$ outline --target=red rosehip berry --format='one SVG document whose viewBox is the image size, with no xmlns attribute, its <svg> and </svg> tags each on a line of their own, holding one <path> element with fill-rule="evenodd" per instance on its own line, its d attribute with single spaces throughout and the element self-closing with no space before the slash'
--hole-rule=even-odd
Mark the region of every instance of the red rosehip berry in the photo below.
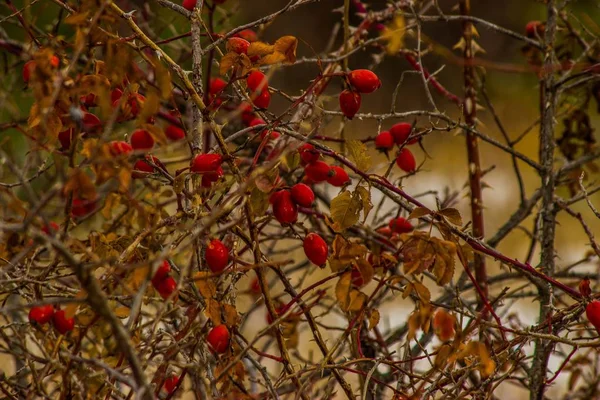
<svg viewBox="0 0 600 400">
<path fill-rule="evenodd" d="M 407 233 L 412 231 L 413 227 L 410 222 L 406 219 L 402 217 L 398 217 L 391 220 L 390 221 L 388 225 L 389 225 L 390 230 L 394 233 Z"/>
<path fill-rule="evenodd" d="M 172 375 L 166 379 L 164 385 L 165 391 L 169 394 L 173 393 L 175 390 L 179 382 L 179 377 Z"/>
<path fill-rule="evenodd" d="M 223 161 L 221 154 L 210 153 L 208 154 L 199 154 L 193 159 L 192 164 L 190 168 L 191 172 L 198 173 L 215 172 L 221 165 Z"/>
<path fill-rule="evenodd" d="M 284 191 L 277 192 L 280 193 L 275 196 L 273 204 L 273 213 L 276 219 L 282 224 L 287 224 L 296 223 L 298 215 L 298 210 L 296 204 L 292 200 L 290 191 L 284 189 Z"/>
<path fill-rule="evenodd" d="M 416 169 L 416 161 L 411 151 L 407 148 L 403 148 L 399 153 L 396 159 L 396 163 L 399 168 L 406 172 L 414 172 Z"/>
<path fill-rule="evenodd" d="M 542 37 L 545 33 L 545 25 L 543 22 L 539 21 L 531 21 L 526 24 L 525 30 L 526 32 L 526 36 L 530 38 L 536 38 L 537 36 Z"/>
<path fill-rule="evenodd" d="M 260 92 L 268 87 L 268 82 L 265 74 L 258 70 L 253 70 L 249 75 L 246 80 L 248 88 L 253 92 Z"/>
<path fill-rule="evenodd" d="M 82 217 L 87 215 L 91 213 L 95 210 L 96 206 L 96 201 L 92 200 L 77 198 L 79 197 L 74 197 L 72 202 L 71 209 L 71 213 L 73 217 Z"/>
<path fill-rule="evenodd" d="M 58 139 L 61 145 L 61 150 L 66 150 L 70 149 L 72 140 L 73 138 L 74 130 L 71 128 L 66 130 L 58 133 Z"/>
<path fill-rule="evenodd" d="M 305 254 L 310 261 L 314 264 L 318 266 L 322 266 L 326 263 L 328 254 L 328 246 L 324 239 L 319 235 L 315 233 L 309 233 L 305 238 L 303 242 L 303 246 Z"/>
<path fill-rule="evenodd" d="M 83 96 L 80 97 L 80 102 L 86 107 L 96 107 L 97 105 L 97 96 L 93 93 L 88 93 L 87 95 Z"/>
<path fill-rule="evenodd" d="M 171 140 L 175 141 L 180 140 L 185 138 L 185 131 L 179 127 L 175 125 L 169 125 L 165 130 L 165 135 Z"/>
<path fill-rule="evenodd" d="M 589 297 L 590 296 L 592 292 L 590 286 L 590 279 L 586 278 L 582 279 L 578 285 L 578 289 L 581 294 L 585 297 Z"/>
<path fill-rule="evenodd" d="M 394 147 L 394 138 L 390 132 L 388 131 L 383 131 L 376 136 L 375 141 L 375 145 L 377 149 L 382 151 L 386 151 Z"/>
<path fill-rule="evenodd" d="M 591 324 L 595 327 L 600 335 L 600 301 L 594 300 L 587 304 L 586 309 L 586 315 Z"/>
<path fill-rule="evenodd" d="M 211 349 L 215 352 L 219 354 L 223 354 L 228 350 L 229 346 L 230 338 L 230 334 L 228 329 L 226 325 L 222 324 L 211 329 L 207 336 L 207 341 Z"/>
<path fill-rule="evenodd" d="M 272 205 L 276 203 L 282 196 L 286 196 L 285 193 L 289 191 L 287 190 L 276 190 L 278 191 L 274 191 L 269 197 L 269 203 Z"/>
<path fill-rule="evenodd" d="M 123 92 L 120 88 L 116 88 L 111 91 L 111 102 L 113 103 L 120 99 L 122 97 L 123 93 Z"/>
<path fill-rule="evenodd" d="M 165 299 L 169 298 L 175 291 L 177 287 L 177 283 L 173 277 L 168 276 L 162 280 L 158 281 L 153 281 L 153 285 L 162 298 Z"/>
<path fill-rule="evenodd" d="M 163 280 L 167 278 L 171 270 L 171 266 L 169 262 L 166 260 L 164 260 L 159 267 L 155 273 L 152 279 L 152 281 L 158 283 Z"/>
<path fill-rule="evenodd" d="M 143 129 L 138 129 L 133 132 L 130 139 L 131 145 L 133 149 L 138 150 L 150 150 L 154 145 L 154 139 L 151 134 L 147 131 Z"/>
<path fill-rule="evenodd" d="M 255 118 L 253 111 L 254 110 L 253 106 L 246 102 L 242 102 L 239 107 L 239 109 L 241 113 L 242 122 L 247 125 Z"/>
<path fill-rule="evenodd" d="M 132 152 L 133 151 L 133 147 L 129 144 L 127 142 L 121 141 L 113 141 L 109 143 L 109 146 L 110 152 L 113 156 L 126 155 Z"/>
<path fill-rule="evenodd" d="M 96 133 L 102 128 L 102 124 L 100 120 L 97 116 L 93 114 L 85 111 L 82 120 L 82 128 L 84 132 L 92 134 Z"/>
<path fill-rule="evenodd" d="M 322 161 L 316 161 L 309 164 L 305 167 L 305 173 L 309 178 L 315 182 L 321 182 L 325 181 L 333 175 L 332 169 L 329 165 Z"/>
<path fill-rule="evenodd" d="M 36 64 L 34 60 L 30 60 L 24 64 L 22 73 L 23 81 L 26 83 L 28 83 L 31 77 L 32 72 L 35 68 Z"/>
<path fill-rule="evenodd" d="M 266 123 L 263 119 L 259 117 L 256 117 L 252 119 L 248 124 L 249 127 L 253 127 L 259 125 L 265 125 Z"/>
<path fill-rule="evenodd" d="M 256 32 L 251 29 L 244 29 L 233 36 L 242 38 L 250 42 L 254 42 L 258 40 L 258 36 L 257 36 Z"/>
<path fill-rule="evenodd" d="M 299 148 L 298 151 L 300 155 L 301 160 L 303 163 L 308 164 L 312 163 L 316 161 L 320 158 L 320 153 L 312 144 L 306 143 Z"/>
<path fill-rule="evenodd" d="M 224 174 L 222 167 L 218 167 L 215 172 L 208 172 L 202 175 L 201 186 L 206 188 L 211 187 L 213 183 L 218 181 Z"/>
<path fill-rule="evenodd" d="M 45 233 L 47 235 L 53 235 L 57 232 L 59 231 L 60 227 L 56 222 L 52 221 L 48 223 L 50 224 L 44 225 L 41 229 L 41 231 Z"/>
<path fill-rule="evenodd" d="M 274 321 L 274 320 L 278 318 L 286 313 L 289 307 L 285 304 L 280 304 L 275 307 L 274 314 L 275 314 L 275 318 L 272 317 L 268 310 L 267 309 L 266 316 L 266 320 L 269 325 L 271 325 Z"/>
<path fill-rule="evenodd" d="M 253 100 L 253 104 L 257 107 L 262 109 L 266 109 L 269 106 L 271 98 L 270 94 L 267 88 L 264 88 Z"/>
<path fill-rule="evenodd" d="M 401 145 L 405 143 L 410 135 L 412 130 L 412 125 L 408 123 L 402 122 L 394 125 L 390 128 L 390 132 L 393 137 L 396 144 Z M 419 140 L 415 138 L 410 140 L 409 144 L 413 144 Z"/>
<path fill-rule="evenodd" d="M 340 93 L 339 100 L 340 108 L 344 116 L 352 120 L 360 108 L 361 104 L 361 97 L 359 93 L 348 90 L 345 90 Z"/>
<path fill-rule="evenodd" d="M 67 318 L 64 310 L 59 310 L 54 313 L 53 318 L 53 324 L 55 328 L 60 334 L 64 335 L 68 332 L 74 330 L 75 320 L 73 317 Z"/>
<path fill-rule="evenodd" d="M 244 39 L 237 37 L 232 37 L 228 39 L 227 46 L 227 50 L 230 51 L 234 52 L 238 54 L 247 54 L 249 46 L 250 46 L 250 42 Z"/>
<path fill-rule="evenodd" d="M 210 82 L 209 89 L 209 93 L 212 95 L 216 95 L 223 91 L 227 85 L 226 81 L 220 78 L 212 78 Z"/>
<path fill-rule="evenodd" d="M 29 312 L 29 321 L 33 323 L 37 323 L 41 325 L 48 323 L 51 320 L 54 313 L 54 307 L 51 305 L 42 305 L 40 306 L 36 306 L 31 308 Z"/>
<path fill-rule="evenodd" d="M 59 67 L 60 63 L 60 60 L 58 56 L 54 55 L 50 58 L 50 65 L 55 68 Z"/>
<path fill-rule="evenodd" d="M 219 239 L 214 239 L 210 241 L 206 248 L 205 255 L 205 261 L 209 268 L 213 273 L 218 273 L 224 270 L 229 263 L 229 250 Z"/>
<path fill-rule="evenodd" d="M 267 140 L 272 140 L 276 139 L 280 137 L 280 133 L 276 131 L 266 130 L 266 129 L 260 132 L 260 138 L 264 140 L 268 133 L 269 136 L 269 139 Z"/>
<path fill-rule="evenodd" d="M 304 207 L 310 207 L 314 204 L 315 196 L 313 190 L 307 185 L 303 183 L 299 183 L 291 187 L 291 196 L 293 201 L 298 205 Z"/>
<path fill-rule="evenodd" d="M 369 70 L 363 69 L 357 69 L 359 70 L 354 70 L 349 73 L 348 76 L 350 83 L 358 92 L 363 93 L 371 93 L 378 89 L 381 86 L 381 82 L 376 74 Z"/>
<path fill-rule="evenodd" d="M 192 11 L 194 8 L 196 4 L 197 0 L 183 0 L 182 6 L 189 11 Z"/>
<path fill-rule="evenodd" d="M 342 167 L 336 166 L 332 166 L 330 171 L 333 171 L 333 175 L 328 178 L 327 181 L 330 184 L 337 187 L 341 187 L 345 185 L 351 181 L 348 174 Z"/>
<path fill-rule="evenodd" d="M 260 285 L 258 278 L 259 277 L 255 277 L 251 283 L 249 287 L 249 292 L 253 294 L 257 295 L 261 294 L 261 290 Z"/>
<path fill-rule="evenodd" d="M 154 173 L 154 168 L 148 161 L 148 155 L 147 158 L 136 161 L 133 167 L 132 177 L 137 179 L 138 178 L 144 178 L 150 173 Z M 160 163 L 159 159 L 151 155 L 152 162 L 157 165 Z"/>
</svg>

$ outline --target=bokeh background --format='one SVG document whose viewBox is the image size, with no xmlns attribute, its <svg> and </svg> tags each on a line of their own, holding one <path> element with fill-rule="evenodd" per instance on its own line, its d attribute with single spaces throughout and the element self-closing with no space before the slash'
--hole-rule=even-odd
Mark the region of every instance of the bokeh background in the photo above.
<svg viewBox="0 0 600 400">
<path fill-rule="evenodd" d="M 486 61 L 485 74 L 487 92 L 510 137 L 515 138 L 533 124 L 538 117 L 539 86 L 536 74 L 528 69 L 519 41 L 483 27 L 477 27 L 480 37 L 477 41 L 486 52 L 478 56 Z M 467 169 L 465 138 L 461 132 L 433 132 L 422 141 L 425 151 L 415 150 L 418 162 L 425 161 L 420 173 L 403 181 L 404 189 L 412 194 L 438 190 L 441 198 L 445 190 L 460 191 L 458 208 L 467 220 L 469 213 L 466 185 Z M 271 42 L 283 35 L 294 35 L 300 39 L 298 58 L 313 57 L 323 51 L 329 42 L 333 40 L 335 50 L 342 44 L 342 29 L 332 38 L 334 27 L 341 22 L 342 15 L 338 10 L 343 4 L 343 0 L 323 0 L 282 15 L 260 31 L 261 40 Z M 518 206 L 520 198 L 510 156 L 481 141 L 482 165 L 484 170 L 495 167 L 483 177 L 487 187 L 484 191 L 486 231 L 490 237 Z M 430 72 L 443 68 L 436 77 L 452 93 L 462 96 L 462 68 L 448 54 L 459 54 L 451 48 L 458 42 L 462 31 L 459 23 L 433 22 L 423 24 L 423 34 L 435 45 L 433 51 L 422 59 Z M 26 120 L 33 98 L 23 88 L 20 72 L 26 57 L 19 58 L 0 49 L 0 124 Z M 383 82 L 382 88 L 372 95 L 364 96 L 362 111 L 382 112 L 390 109 L 393 91 L 403 72 L 412 70 L 403 57 L 389 57 L 377 64 L 372 56 L 380 50 L 368 50 L 354 54 L 349 61 L 350 68 L 373 68 Z M 542 2 L 526 0 L 472 0 L 472 14 L 514 31 L 523 32 L 527 21 L 545 19 L 545 6 Z M 588 239 L 578 222 L 561 212 L 556 236 L 559 267 L 583 258 L 589 248 Z M 158 37 L 167 38 L 189 30 L 189 23 L 172 12 L 161 8 L 156 3 L 117 1 L 122 8 L 140 7 L 152 15 L 150 27 Z M 288 0 L 229 0 L 231 15 L 221 14 L 223 28 L 249 22 L 281 8 Z M 298 95 L 319 72 L 315 63 L 304 63 L 275 71 L 270 83 L 288 94 Z M 407 74 L 400 88 L 396 106 L 397 112 L 430 108 L 419 75 Z M 53 29 L 58 7 L 48 0 L 28 2 L 14 1 L 16 8 L 25 7 L 25 16 L 44 29 Z M 570 8 L 574 16 L 600 35 L 600 4 L 595 0 L 571 1 Z M 10 129 L 0 131 L 0 146 L 18 162 L 24 162 L 30 144 L 19 131 Z M 413 304 L 409 301 L 398 300 L 385 305 L 381 327 L 393 327 L 405 322 Z M 524 232 L 516 230 L 499 245 L 500 251 L 512 257 L 524 259 L 530 242 Z M 345 125 L 345 137 L 362 138 L 375 135 L 379 129 L 387 129 L 393 122 L 385 122 L 381 128 L 372 120 L 355 120 Z M 0 28 L 4 37 L 21 41 L 25 35 L 3 3 L 0 7 Z M 537 304 L 527 300 L 513 304 L 513 310 L 523 322 L 534 323 L 537 317 Z M 517 151 L 537 160 L 538 126 L 516 146 Z M 171 45 L 169 51 L 189 70 L 191 63 L 189 38 Z M 503 142 L 502 137 L 487 109 L 478 111 L 481 131 Z M 519 162 L 529 196 L 539 186 L 539 178 L 525 163 Z M 432 90 L 433 97 L 440 111 L 455 117 L 461 115 L 456 106 Z M 264 322 L 264 308 L 250 315 L 246 328 L 249 335 L 261 329 Z M 586 216 L 592 230 L 600 238 L 600 221 L 593 219 L 584 201 L 572 207 Z M 526 398 L 526 392 L 504 384 L 496 393 L 501 397 L 510 394 L 512 399 Z M 561 376 L 547 394 L 551 399 L 565 393 L 565 380 Z M 326 93 L 332 100 L 324 104 L 329 109 L 337 109 L 336 95 L 341 89 L 335 82 Z M 299 352 L 305 355 L 315 350 L 307 332 L 303 332 Z M 440 0 L 439 4 L 447 14 L 456 13 L 455 0 Z M 341 128 L 342 120 L 334 119 L 326 129 L 327 134 L 337 134 Z M 378 171 L 384 171 L 388 162 L 386 157 L 374 151 L 370 154 L 378 160 Z M 593 103 L 589 110 L 593 127 L 600 127 L 600 118 Z M 249 309 L 254 306 L 250 296 L 239 296 L 240 309 Z M 272 111 L 283 111 L 287 103 L 275 95 Z M 582 271 L 599 272 L 597 260 L 580 266 Z M 68 26 L 56 26 L 56 36 L 73 34 Z M 326 272 L 315 271 L 307 280 L 307 285 L 325 276 Z M 378 10 L 385 6 L 386 0 L 369 1 L 371 9 Z M 3 182 L 13 180 L 6 169 L 0 168 L 0 178 Z M 404 40 L 410 50 L 416 46 L 415 38 L 409 35 Z M 49 183 L 39 179 L 33 186 L 40 190 Z M 344 322 L 337 314 L 330 317 L 336 323 L 343 326 Z M 598 180 L 598 175 L 588 174 L 588 185 Z M 427 205 L 436 206 L 432 196 L 423 199 Z M 0 360 L 0 369 L 10 369 L 9 363 Z M 533 219 L 528 218 L 523 225 L 531 230 Z M 490 259 L 488 264 L 492 271 L 500 267 Z M 558 195 L 569 197 L 569 192 L 564 188 L 559 190 Z M 600 207 L 600 197 L 596 194 L 591 200 Z M 557 152 L 557 166 L 565 160 Z M 559 361 L 553 359 L 551 366 L 555 369 Z M 557 123 L 557 136 L 563 126 Z M 360 21 L 353 14 L 351 22 Z M 533 265 L 540 258 L 535 254 Z M 247 285 L 248 281 L 242 281 L 240 287 Z"/>
</svg>

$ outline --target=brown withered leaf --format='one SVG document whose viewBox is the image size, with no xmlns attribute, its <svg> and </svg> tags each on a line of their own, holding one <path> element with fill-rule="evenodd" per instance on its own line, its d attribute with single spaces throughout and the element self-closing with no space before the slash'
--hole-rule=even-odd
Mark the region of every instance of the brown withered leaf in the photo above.
<svg viewBox="0 0 600 400">
<path fill-rule="evenodd" d="M 418 330 L 421 329 L 425 334 L 429 331 L 431 320 L 432 312 L 432 308 L 431 304 L 425 304 L 419 303 L 416 309 L 410 314 L 408 322 L 409 332 L 408 330 L 407 338 L 410 340 L 414 339 Z"/>
<path fill-rule="evenodd" d="M 239 316 L 235 307 L 229 304 L 223 304 L 222 306 L 223 308 L 223 312 L 225 320 L 225 324 L 230 327 L 237 325 L 239 321 Z"/>
<path fill-rule="evenodd" d="M 187 177 L 189 173 L 187 172 L 183 172 L 178 175 L 175 178 L 173 182 L 173 189 L 176 194 L 181 194 L 183 191 L 185 187 L 185 182 Z"/>
<path fill-rule="evenodd" d="M 130 313 L 130 308 L 125 306 L 121 306 L 114 309 L 114 315 L 121 319 L 129 317 Z"/>
<path fill-rule="evenodd" d="M 404 245 L 403 249 L 404 265 L 404 270 L 405 274 L 419 274 L 429 269 L 435 261 L 435 253 L 433 253 L 433 247 L 430 242 L 430 238 L 426 233 L 415 231 L 409 238 Z"/>
<path fill-rule="evenodd" d="M 48 141 L 52 143 L 56 142 L 59 133 L 62 129 L 63 125 L 61 120 L 54 110 L 47 115 L 45 121 L 37 102 L 32 105 L 28 118 L 28 127 L 32 135 L 36 138 L 42 141 Z"/>
<path fill-rule="evenodd" d="M 64 308 L 66 318 L 72 318 L 75 316 L 80 305 L 80 303 L 68 303 Z M 87 293 L 84 289 L 80 289 L 76 295 L 75 294 L 75 299 L 85 299 L 87 295 Z"/>
<path fill-rule="evenodd" d="M 446 208 L 439 211 L 438 214 L 444 216 L 447 220 L 453 224 L 458 226 L 462 226 L 462 218 L 459 211 L 457 209 L 453 208 Z"/>
<path fill-rule="evenodd" d="M 254 215 L 263 215 L 267 210 L 269 206 L 269 200 L 268 202 L 269 195 L 266 193 L 258 189 L 258 187 L 254 186 L 251 191 L 249 200 L 252 211 Z"/>
<path fill-rule="evenodd" d="M 437 354 L 434 361 L 434 365 L 436 368 L 443 369 L 448 363 L 449 358 L 453 351 L 453 347 L 448 344 L 444 344 L 437 350 Z"/>
<path fill-rule="evenodd" d="M 128 280 L 126 281 L 126 285 L 130 292 L 133 293 L 137 291 L 141 286 L 143 281 L 149 278 L 150 268 L 151 267 L 147 264 L 134 269 L 132 274 L 130 274 Z"/>
<path fill-rule="evenodd" d="M 102 216 L 108 221 L 112 216 L 114 208 L 118 207 L 121 203 L 121 196 L 116 193 L 109 193 L 105 199 L 104 206 L 101 211 Z"/>
<path fill-rule="evenodd" d="M 296 63 L 296 54 L 298 42 L 297 38 L 293 36 L 283 36 L 276 41 L 274 45 L 275 52 L 283 54 L 285 57 L 285 62 L 291 64 Z"/>
<path fill-rule="evenodd" d="M 68 196 L 71 192 L 78 197 L 85 199 L 92 200 L 97 198 L 96 187 L 93 183 L 90 177 L 80 168 L 75 168 L 77 169 L 73 169 L 66 183 L 63 188 L 63 195 Z"/>
<path fill-rule="evenodd" d="M 427 215 L 431 214 L 430 210 L 424 207 L 417 207 L 413 209 L 408 217 L 409 221 L 411 219 L 417 219 Z"/>
<path fill-rule="evenodd" d="M 200 271 L 195 274 L 194 278 L 194 282 L 200 293 L 205 299 L 209 299 L 213 298 L 216 294 L 216 285 L 213 278 L 209 277 L 210 273 L 206 271 Z"/>
<path fill-rule="evenodd" d="M 160 108 L 160 93 L 156 89 L 151 87 L 147 90 L 145 98 L 142 108 L 137 118 L 137 123 L 142 124 L 152 117 L 157 114 Z"/>
<path fill-rule="evenodd" d="M 209 297 L 206 301 L 206 308 L 204 312 L 207 318 L 209 318 L 215 326 L 222 324 L 221 313 L 221 308 L 219 302 Z"/>
<path fill-rule="evenodd" d="M 272 45 L 260 42 L 252 42 L 248 51 L 248 57 L 258 56 L 261 58 L 255 63 L 258 65 L 270 65 L 282 63 L 292 64 L 296 62 L 296 53 L 298 42 L 297 38 L 293 36 L 284 36 L 280 38 Z"/>
<path fill-rule="evenodd" d="M 268 193 L 272 192 L 279 177 L 279 167 L 278 165 L 259 175 L 255 178 L 254 182 L 257 188 L 264 193 Z"/>
<path fill-rule="evenodd" d="M 366 219 L 373 207 L 371 200 L 371 195 L 370 190 L 362 186 L 358 186 L 355 190 L 355 192 L 359 197 L 362 203 L 363 215 L 363 223 Z"/>
<path fill-rule="evenodd" d="M 77 26 L 78 25 L 86 25 L 89 23 L 88 20 L 88 13 L 90 12 L 84 12 L 80 13 L 74 13 L 69 15 L 64 19 L 64 23 Z"/>
<path fill-rule="evenodd" d="M 159 89 L 160 97 L 161 99 L 166 100 L 170 98 L 172 91 L 172 83 L 170 73 L 169 71 L 158 58 L 154 58 L 153 63 L 155 74 L 156 84 Z"/>
<path fill-rule="evenodd" d="M 454 338 L 456 333 L 455 328 L 456 320 L 455 316 L 449 313 L 441 307 L 435 313 L 433 319 L 433 325 L 434 332 L 442 342 L 448 341 Z"/>
<path fill-rule="evenodd" d="M 275 51 L 275 46 L 260 41 L 256 41 L 251 43 L 248 49 L 247 53 L 249 57 L 257 56 L 262 57 L 270 54 Z"/>
<path fill-rule="evenodd" d="M 351 273 L 347 272 L 341 276 L 335 288 L 336 298 L 338 301 L 340 307 L 343 311 L 350 312 L 358 311 L 362 308 L 368 298 L 364 293 L 352 288 L 351 282 L 352 280 Z"/>
<path fill-rule="evenodd" d="M 359 258 L 365 256 L 368 250 L 364 245 L 347 241 L 340 235 L 336 235 L 332 244 L 332 252 L 328 262 L 332 272 L 338 272 L 350 265 Z"/>
<path fill-rule="evenodd" d="M 489 351 L 484 343 L 477 341 L 470 341 L 458 352 L 449 359 L 463 360 L 468 364 L 472 361 L 478 362 L 477 368 L 483 377 L 488 377 L 494 372 L 496 365 L 489 355 Z"/>
<path fill-rule="evenodd" d="M 377 326 L 380 320 L 380 314 L 378 310 L 376 309 L 371 309 L 369 313 L 369 317 L 368 322 L 369 320 L 368 330 L 372 330 L 373 328 Z"/>
<path fill-rule="evenodd" d="M 354 195 L 348 191 L 343 191 L 331 201 L 330 209 L 330 213 L 334 223 L 335 229 L 338 231 L 342 231 L 355 224 L 358 222 L 360 213 L 362 207 L 362 203 L 359 197 Z"/>
<path fill-rule="evenodd" d="M 410 282 L 406 284 L 405 289 L 402 295 L 403 298 L 406 298 L 414 291 L 417 296 L 421 302 L 425 304 L 429 304 L 431 300 L 431 293 L 425 285 L 417 281 L 413 281 L 415 282 Z"/>
<path fill-rule="evenodd" d="M 404 273 L 416 275 L 428 270 L 436 276 L 438 285 L 443 285 L 448 283 L 452 279 L 455 266 L 456 245 L 452 242 L 429 236 L 426 232 L 415 231 L 409 236 L 405 243 L 403 248 L 404 266 Z"/>
<path fill-rule="evenodd" d="M 356 259 L 353 263 L 360 273 L 362 278 L 365 285 L 371 281 L 374 275 L 374 270 L 372 265 L 366 260 L 364 256 L 363 256 Z"/>
<path fill-rule="evenodd" d="M 358 140 L 351 140 L 347 142 L 347 148 L 350 159 L 353 161 L 360 171 L 366 172 L 371 168 L 372 162 L 370 155 L 368 153 L 368 149 L 365 144 Z"/>
</svg>

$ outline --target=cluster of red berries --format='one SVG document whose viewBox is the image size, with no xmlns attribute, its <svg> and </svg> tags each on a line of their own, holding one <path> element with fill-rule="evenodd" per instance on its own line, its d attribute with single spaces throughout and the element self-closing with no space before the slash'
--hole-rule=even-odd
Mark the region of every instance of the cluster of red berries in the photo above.
<svg viewBox="0 0 600 400">
<path fill-rule="evenodd" d="M 376 74 L 369 70 L 362 69 L 352 71 L 346 75 L 348 83 L 350 84 L 351 88 L 345 90 L 340 93 L 339 98 L 340 107 L 342 112 L 348 119 L 352 119 L 356 114 L 360 108 L 361 104 L 361 93 L 364 94 L 372 93 L 381 86 L 381 82 Z"/>
<path fill-rule="evenodd" d="M 341 187 L 351 182 L 348 174 L 341 166 L 331 166 L 320 160 L 321 153 L 312 145 L 307 143 L 299 148 L 299 152 L 301 163 L 304 167 L 305 177 L 305 182 L 309 184 L 320 183 L 325 181 L 334 186 Z"/>
<path fill-rule="evenodd" d="M 43 305 L 32 307 L 30 310 L 28 318 L 31 323 L 36 323 L 40 325 L 48 324 L 52 320 L 53 325 L 58 332 L 63 335 L 73 330 L 75 325 L 75 320 L 73 317 L 67 318 L 64 310 L 57 310 L 56 312 L 52 305 Z"/>
<path fill-rule="evenodd" d="M 411 145 L 418 142 L 418 138 L 413 138 L 409 139 L 413 130 L 413 126 L 408 123 L 403 122 L 393 125 L 388 131 L 384 131 L 378 134 L 375 139 L 375 145 L 377 149 L 386 153 L 396 145 L 401 146 Z M 396 158 L 396 163 L 399 168 L 406 172 L 411 173 L 416 170 L 416 161 L 414 155 L 408 148 L 402 146 Z"/>
<path fill-rule="evenodd" d="M 177 286 L 177 282 L 175 280 L 170 274 L 171 270 L 171 266 L 168 260 L 164 260 L 157 270 L 153 277 L 151 281 L 153 286 L 164 300 L 168 298 L 175 292 Z"/>
<path fill-rule="evenodd" d="M 191 163 L 190 170 L 191 172 L 202 175 L 201 183 L 202 187 L 210 187 L 213 183 L 218 181 L 224 174 L 223 168 L 222 167 L 223 159 L 220 154 L 212 153 L 203 153 L 195 156 Z"/>
</svg>

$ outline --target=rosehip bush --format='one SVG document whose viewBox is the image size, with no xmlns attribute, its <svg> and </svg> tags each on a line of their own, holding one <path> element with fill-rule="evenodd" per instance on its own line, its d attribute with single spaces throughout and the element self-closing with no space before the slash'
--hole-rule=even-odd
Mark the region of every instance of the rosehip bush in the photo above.
<svg viewBox="0 0 600 400">
<path fill-rule="evenodd" d="M 0 114 L 0 347 L 2 397 L 18 399 L 297 399 L 396 399 L 597 398 L 599 377 L 596 349 L 600 333 L 599 152 L 596 139 L 600 117 L 600 58 L 596 3 L 583 1 L 498 2 L 496 7 L 475 7 L 474 1 L 244 1 L 240 0 L 52 1 L 13 0 L 2 3 Z"/>
</svg>

